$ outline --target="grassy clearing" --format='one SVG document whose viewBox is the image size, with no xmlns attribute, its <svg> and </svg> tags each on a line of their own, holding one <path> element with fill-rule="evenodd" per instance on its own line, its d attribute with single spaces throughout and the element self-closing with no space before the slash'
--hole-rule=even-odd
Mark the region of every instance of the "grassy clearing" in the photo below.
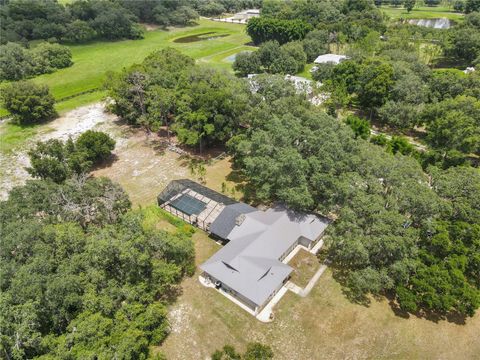
<svg viewBox="0 0 480 360">
<path fill-rule="evenodd" d="M 39 126 L 21 126 L 11 123 L 3 123 L 0 127 L 0 153 L 8 153 L 12 151 L 27 140 L 37 134 Z"/>
<path fill-rule="evenodd" d="M 275 359 L 388 359 L 459 359 L 478 358 L 480 344 L 477 339 L 480 322 L 480 314 L 463 326 L 443 321 L 438 323 L 413 317 L 406 319 L 395 315 L 386 300 L 374 301 L 367 307 L 351 303 L 345 298 L 339 285 L 327 270 L 309 295 L 304 299 L 288 291 L 275 310 L 275 322 L 268 324 L 261 323 L 224 297 L 211 289 L 203 287 L 198 280 L 199 273 L 183 282 L 183 293 L 170 311 L 172 332 L 161 347 L 155 348 L 173 359 L 205 359 L 216 349 L 227 343 L 233 344 L 242 352 L 248 342 L 259 341 L 270 344 L 275 352 Z M 197 231 L 194 236 L 197 264 L 202 263 L 218 250 L 219 246 L 202 232 Z"/>
<path fill-rule="evenodd" d="M 190 173 L 188 166 L 190 159 L 165 149 L 164 139 L 152 134 L 148 140 L 142 130 L 133 130 L 124 124 L 112 131 L 121 134 L 114 152 L 116 158 L 114 162 L 93 172 L 94 176 L 106 176 L 119 183 L 125 189 L 134 205 L 145 206 L 156 202 L 156 197 L 171 180 L 183 178 L 188 178 L 198 181 L 196 177 Z M 231 171 L 231 164 L 228 158 L 206 165 L 206 185 L 218 191 L 222 189 L 222 182 L 226 182 L 230 188 L 234 184 L 225 180 L 227 176 Z M 236 190 L 235 195 L 241 198 L 241 193 Z"/>
<path fill-rule="evenodd" d="M 102 86 L 107 71 L 118 71 L 135 63 L 140 63 L 146 56 L 152 52 L 169 46 L 179 49 L 186 54 L 194 58 L 225 69 L 231 68 L 224 58 L 238 51 L 249 49 L 246 45 L 250 40 L 244 29 L 244 25 L 222 23 L 205 20 L 199 20 L 196 27 L 177 28 L 166 31 L 162 30 L 149 31 L 145 32 L 145 38 L 141 40 L 126 40 L 114 42 L 105 42 L 101 41 L 78 45 L 70 45 L 74 65 L 68 68 L 36 77 L 33 81 L 48 85 L 56 99 L 60 102 L 59 107 L 66 110 L 75 108 L 78 104 L 72 99 L 68 100 L 62 105 L 62 99 L 98 89 Z M 230 35 L 225 37 L 190 43 L 177 43 L 173 42 L 176 38 L 198 34 L 207 32 L 212 32 Z M 100 99 L 102 94 L 97 92 L 83 98 L 82 104 Z"/>
<path fill-rule="evenodd" d="M 454 21 L 462 21 L 464 16 L 460 13 L 454 13 L 452 8 L 440 6 L 436 7 L 429 7 L 423 6 L 415 7 L 409 14 L 406 9 L 402 7 L 382 6 L 381 10 L 386 14 L 393 20 L 400 19 L 424 19 L 443 18 L 447 18 Z"/>
<path fill-rule="evenodd" d="M 321 266 L 316 256 L 305 250 L 301 249 L 288 263 L 294 270 L 291 277 L 291 281 L 295 284 L 303 288 L 307 285 L 309 281 L 318 269 Z"/>
</svg>

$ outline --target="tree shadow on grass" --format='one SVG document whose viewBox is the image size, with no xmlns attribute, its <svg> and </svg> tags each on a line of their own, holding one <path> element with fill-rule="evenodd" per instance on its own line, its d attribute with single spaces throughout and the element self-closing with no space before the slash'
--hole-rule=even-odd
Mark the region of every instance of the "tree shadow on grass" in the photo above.
<svg viewBox="0 0 480 360">
<path fill-rule="evenodd" d="M 397 302 L 393 293 L 385 295 L 389 302 L 391 308 L 395 315 L 403 318 L 408 319 L 413 316 L 419 319 L 424 319 L 436 323 L 443 321 L 445 321 L 459 325 L 466 325 L 466 316 L 458 313 L 445 313 L 430 311 L 427 309 L 422 309 L 416 312 L 409 312 L 402 309 Z"/>
<path fill-rule="evenodd" d="M 332 276 L 334 280 L 338 282 L 341 286 L 341 290 L 343 294 L 350 302 L 367 307 L 369 307 L 371 303 L 371 299 L 367 296 L 363 294 L 359 294 L 355 293 L 352 289 L 347 286 L 348 272 L 337 267 L 332 264 L 331 263 L 330 268 L 332 271 Z"/>
<path fill-rule="evenodd" d="M 375 295 L 358 295 L 348 287 L 347 282 L 349 272 L 333 265 L 330 265 L 333 275 L 334 280 L 338 282 L 342 287 L 342 292 L 347 299 L 353 303 L 367 307 L 371 304 L 372 300 L 380 301 L 387 299 L 391 309 L 396 316 L 407 320 L 413 316 L 419 319 L 424 319 L 438 324 L 441 321 L 445 321 L 459 325 L 466 325 L 466 316 L 458 313 L 446 313 L 431 311 L 427 309 L 421 309 L 415 312 L 410 312 L 402 309 L 396 299 L 395 293 L 393 291 L 389 291 Z"/>
<path fill-rule="evenodd" d="M 108 158 L 95 165 L 94 165 L 90 171 L 94 171 L 102 169 L 111 167 L 119 158 L 117 155 L 112 153 Z"/>
</svg>

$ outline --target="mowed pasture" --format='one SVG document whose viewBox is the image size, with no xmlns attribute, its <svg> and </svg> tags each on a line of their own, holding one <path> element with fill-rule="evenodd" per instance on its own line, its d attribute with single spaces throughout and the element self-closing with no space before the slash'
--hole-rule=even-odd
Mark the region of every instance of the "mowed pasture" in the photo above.
<svg viewBox="0 0 480 360">
<path fill-rule="evenodd" d="M 105 94 L 102 87 L 108 71 L 119 71 L 123 68 L 142 61 L 148 55 L 152 52 L 167 47 L 173 47 L 202 62 L 231 71 L 231 63 L 225 58 L 243 50 L 252 49 L 248 44 L 251 40 L 245 32 L 245 26 L 238 24 L 230 24 L 203 19 L 197 20 L 197 25 L 183 28 L 157 29 L 145 32 L 144 40 L 127 40 L 112 42 L 101 41 L 78 45 L 69 45 L 72 52 L 72 59 L 74 63 L 71 67 L 37 77 L 32 79 L 35 83 L 48 85 L 57 102 L 58 111 L 64 112 L 86 104 L 100 100 Z M 216 34 L 228 36 L 211 39 L 207 37 L 201 41 L 188 43 L 178 43 L 173 41 L 178 38 L 211 32 L 213 38 Z"/>
<path fill-rule="evenodd" d="M 442 6 L 431 7 L 425 6 L 418 6 L 414 8 L 411 12 L 407 12 L 405 8 L 400 6 L 396 7 L 392 6 L 382 6 L 381 10 L 389 17 L 394 20 L 399 19 L 425 19 L 446 18 L 458 22 L 463 20 L 463 14 L 454 12 L 453 8 Z"/>
</svg>

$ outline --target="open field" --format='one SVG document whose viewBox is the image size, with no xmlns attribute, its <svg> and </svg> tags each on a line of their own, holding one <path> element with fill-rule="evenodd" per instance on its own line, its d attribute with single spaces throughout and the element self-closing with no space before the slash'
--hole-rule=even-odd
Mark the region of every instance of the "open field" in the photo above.
<svg viewBox="0 0 480 360">
<path fill-rule="evenodd" d="M 139 63 L 151 52 L 167 47 L 174 47 L 202 63 L 206 63 L 230 71 L 232 61 L 229 57 L 240 51 L 252 49 L 252 47 L 245 45 L 251 40 L 244 31 L 244 25 L 215 22 L 208 20 L 199 20 L 198 25 L 191 27 L 149 31 L 145 32 L 145 38 L 141 40 L 128 40 L 113 42 L 95 42 L 79 45 L 71 45 L 74 65 L 68 68 L 59 70 L 51 74 L 40 75 L 32 80 L 36 83 L 48 85 L 57 101 L 56 108 L 60 115 L 64 115 L 69 111 L 78 107 L 97 102 L 105 97 L 106 92 L 102 87 L 107 71 L 118 71 L 135 63 Z M 0 153 L 13 150 L 35 135 L 44 125 L 28 127 L 21 127 L 5 123 L 0 125 Z M 229 36 L 189 43 L 175 43 L 174 39 L 208 32 Z M 9 114 L 5 109 L 0 108 L 0 117 Z"/>
<path fill-rule="evenodd" d="M 381 10 L 388 15 L 391 19 L 422 19 L 443 18 L 447 18 L 454 21 L 463 21 L 463 14 L 459 13 L 455 13 L 452 8 L 440 6 L 434 7 L 421 6 L 415 7 L 409 14 L 406 9 L 402 7 L 382 6 Z"/>
<path fill-rule="evenodd" d="M 139 63 L 151 52 L 167 47 L 173 47 L 202 62 L 206 62 L 225 69 L 231 69 L 228 56 L 245 49 L 250 49 L 246 44 L 251 40 L 244 31 L 244 25 L 215 22 L 209 20 L 201 19 L 196 26 L 163 30 L 146 31 L 144 40 L 127 40 L 112 42 L 105 42 L 101 41 L 78 45 L 70 45 L 74 65 L 68 68 L 59 70 L 51 74 L 47 74 L 36 77 L 33 81 L 48 85 L 56 99 L 61 102 L 58 105 L 61 110 L 67 110 L 96 101 L 100 100 L 104 93 L 100 91 L 107 71 L 118 71 L 135 63 Z M 178 38 L 208 32 L 229 35 L 224 37 L 189 43 L 176 43 L 172 41 Z M 84 92 L 94 92 L 75 101 L 67 100 L 66 104 L 62 104 L 62 99 L 86 93 Z"/>
<path fill-rule="evenodd" d="M 129 195 L 134 205 L 145 205 L 155 203 L 156 196 L 167 184 L 171 180 L 181 178 L 190 178 L 194 180 L 199 180 L 197 176 L 191 173 L 189 169 L 189 158 L 166 149 L 165 139 L 155 134 L 150 135 L 148 139 L 143 131 L 132 128 L 118 121 L 115 115 L 104 112 L 104 104 L 99 103 L 77 108 L 48 123 L 27 128 L 8 123 L 0 124 L 0 166 L 2 170 L 0 174 L 0 199 L 6 197 L 8 192 L 13 186 L 22 184 L 29 176 L 24 167 L 30 166 L 27 154 L 29 148 L 37 141 L 43 141 L 53 138 L 66 140 L 70 136 L 75 137 L 86 130 L 93 129 L 104 131 L 108 133 L 116 140 L 115 157 L 112 162 L 107 164 L 93 172 L 95 176 L 107 176 L 120 183 Z M 207 185 L 221 192 L 223 181 L 230 190 L 235 184 L 224 179 L 231 171 L 231 165 L 228 157 L 224 159 L 210 162 L 206 167 L 205 181 Z M 229 191 L 229 196 L 242 197 L 241 193 L 237 190 L 233 194 Z M 223 151 L 218 150 L 211 152 L 212 157 Z"/>
<path fill-rule="evenodd" d="M 220 294 L 201 285 L 198 280 L 198 274 L 183 281 L 183 292 L 170 312 L 172 332 L 163 345 L 155 349 L 165 353 L 169 359 L 205 359 L 216 349 L 228 343 L 236 346 L 238 350 L 244 350 L 247 342 L 260 341 L 271 345 L 275 352 L 275 359 L 297 360 L 304 359 L 476 359 L 480 353 L 478 334 L 480 327 L 480 314 L 463 326 L 443 321 L 436 323 L 428 320 L 412 317 L 408 319 L 396 316 L 385 299 L 379 301 L 373 300 L 369 307 L 351 303 L 344 296 L 340 286 L 332 277 L 331 272 L 327 269 L 306 299 L 289 292 L 285 295 L 276 308 L 274 322 L 267 324 L 260 322 Z M 197 264 L 201 263 L 218 250 L 219 246 L 202 232 L 198 231 L 194 236 Z"/>
</svg>

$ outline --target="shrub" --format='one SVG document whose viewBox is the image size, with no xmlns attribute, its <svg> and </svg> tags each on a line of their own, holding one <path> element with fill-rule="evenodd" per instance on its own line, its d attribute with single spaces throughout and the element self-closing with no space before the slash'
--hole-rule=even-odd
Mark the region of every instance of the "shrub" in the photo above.
<svg viewBox="0 0 480 360">
<path fill-rule="evenodd" d="M 29 51 L 20 45 L 10 42 L 5 45 L 0 46 L 0 81 L 5 80 L 14 80 L 14 81 L 23 79 L 29 76 L 33 73 L 34 61 Z"/>
<path fill-rule="evenodd" d="M 23 125 L 37 123 L 52 119 L 57 115 L 54 107 L 55 101 L 53 97 L 50 93 L 48 87 L 44 85 L 38 85 L 32 82 L 26 81 L 21 81 L 7 85 L 2 92 L 2 101 L 4 106 L 12 115 L 15 122 Z"/>
<path fill-rule="evenodd" d="M 115 141 L 108 134 L 97 131 L 89 130 L 80 135 L 76 142 L 76 147 L 78 151 L 85 154 L 85 158 L 89 161 L 96 163 L 104 160 L 110 156 L 112 151 L 115 147 Z"/>
<path fill-rule="evenodd" d="M 33 49 L 32 52 L 33 58 L 35 62 L 35 72 L 38 74 L 48 73 L 52 72 L 56 69 L 66 68 L 72 65 L 73 63 L 71 59 L 72 57 L 71 51 L 68 47 L 57 44 L 43 43 Z"/>
<path fill-rule="evenodd" d="M 31 167 L 26 170 L 34 177 L 45 179 L 49 179 L 57 183 L 62 183 L 73 175 L 85 173 L 91 170 L 93 166 L 110 156 L 116 142 L 107 134 L 100 132 L 88 130 L 84 133 L 74 142 L 71 138 L 64 142 L 58 139 L 54 139 L 44 142 L 38 142 L 35 148 L 29 151 Z"/>
<path fill-rule="evenodd" d="M 249 74 L 253 74 L 261 72 L 261 64 L 259 56 L 257 52 L 250 53 L 248 52 L 241 52 L 236 55 L 235 60 L 232 66 L 234 71 L 241 76 L 245 76 Z"/>
</svg>

